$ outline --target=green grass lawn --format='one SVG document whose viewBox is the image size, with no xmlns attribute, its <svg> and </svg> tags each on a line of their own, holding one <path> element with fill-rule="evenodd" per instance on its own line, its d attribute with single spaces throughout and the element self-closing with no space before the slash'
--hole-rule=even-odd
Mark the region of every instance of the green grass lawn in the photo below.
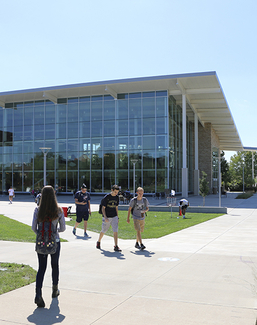
<svg viewBox="0 0 257 325">
<path fill-rule="evenodd" d="M 0 240 L 10 241 L 27 242 L 31 242 L 35 243 L 36 238 L 36 234 L 32 231 L 31 226 L 22 223 L 2 215 L 0 215 Z M 66 241 L 68 240 L 61 239 L 61 241 Z"/>
<path fill-rule="evenodd" d="M 186 213 L 186 220 L 181 217 L 177 218 L 179 213 L 173 211 L 171 219 L 171 212 L 153 212 L 149 211 L 145 220 L 145 229 L 143 235 L 142 233 L 143 238 L 158 238 L 169 234 L 198 224 L 220 216 L 222 214 Z M 132 218 L 129 225 L 126 221 L 127 219 L 127 211 L 119 211 L 119 238 L 124 239 L 136 239 L 136 233 L 134 229 L 133 221 Z M 98 212 L 93 212 L 89 219 L 88 224 L 88 230 L 90 230 L 98 233 L 101 231 L 102 217 Z M 73 220 L 65 223 L 68 225 L 75 226 L 76 215 L 70 215 Z M 111 226 L 106 234 L 112 236 L 112 231 Z M 83 222 L 78 226 L 83 229 Z"/>
<path fill-rule="evenodd" d="M 36 274 L 37 272 L 31 267 L 27 265 L 22 264 L 8 263 L 0 263 L 0 294 L 2 294 L 29 284 L 36 281 Z"/>
</svg>

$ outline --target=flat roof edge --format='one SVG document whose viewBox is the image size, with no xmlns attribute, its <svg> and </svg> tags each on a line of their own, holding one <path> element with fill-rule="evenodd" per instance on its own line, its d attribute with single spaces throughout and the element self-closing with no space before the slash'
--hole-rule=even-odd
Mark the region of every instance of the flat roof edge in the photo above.
<svg viewBox="0 0 257 325">
<path fill-rule="evenodd" d="M 98 81 L 82 83 L 71 84 L 55 86 L 35 88 L 19 90 L 0 92 L 0 96 L 20 94 L 38 92 L 49 91 L 61 89 L 77 88 L 82 87 L 96 86 L 110 84 L 124 83 L 145 81 L 149 81 L 169 79 L 185 78 L 192 77 L 200 77 L 214 75 L 217 77 L 216 71 L 211 71 L 207 72 L 203 72 L 189 73 L 169 75 L 152 76 L 146 77 L 141 77 L 121 79 L 108 80 L 104 81 Z"/>
</svg>

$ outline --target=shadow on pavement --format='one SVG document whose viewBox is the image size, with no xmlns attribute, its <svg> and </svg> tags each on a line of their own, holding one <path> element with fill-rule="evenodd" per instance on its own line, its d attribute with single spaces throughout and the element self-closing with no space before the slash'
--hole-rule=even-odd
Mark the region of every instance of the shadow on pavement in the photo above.
<svg viewBox="0 0 257 325">
<path fill-rule="evenodd" d="M 53 298 L 49 309 L 45 308 L 36 308 L 33 313 L 33 314 L 27 317 L 27 320 L 31 323 L 38 325 L 44 325 L 48 324 L 49 325 L 53 324 L 60 323 L 65 319 L 65 315 L 60 314 L 59 302 L 57 298 Z"/>
<path fill-rule="evenodd" d="M 122 252 L 117 252 L 113 251 L 115 252 L 106 251 L 102 249 L 100 249 L 102 255 L 104 255 L 106 257 L 111 257 L 111 258 L 113 257 L 118 259 L 125 260 L 124 254 L 120 253 Z"/>
<path fill-rule="evenodd" d="M 146 250 L 141 251 L 141 250 L 137 251 L 134 251 L 136 252 L 130 251 L 130 252 L 135 255 L 142 255 L 149 258 L 150 257 L 151 257 L 155 254 L 154 252 L 150 252 Z"/>
</svg>

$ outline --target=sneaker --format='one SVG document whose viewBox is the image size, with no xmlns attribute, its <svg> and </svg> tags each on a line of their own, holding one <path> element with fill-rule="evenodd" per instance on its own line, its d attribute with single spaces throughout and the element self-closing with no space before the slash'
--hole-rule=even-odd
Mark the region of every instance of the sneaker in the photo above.
<svg viewBox="0 0 257 325">
<path fill-rule="evenodd" d="M 114 246 L 114 251 L 121 252 L 122 251 L 118 246 Z"/>
<path fill-rule="evenodd" d="M 85 231 L 84 236 L 85 237 L 89 237 L 87 233 Z"/>
<path fill-rule="evenodd" d="M 143 244 L 142 243 L 140 249 L 143 250 L 147 247 L 143 246 L 145 245 Z"/>
<path fill-rule="evenodd" d="M 74 227 L 72 231 L 73 234 L 76 235 L 76 228 Z"/>
<path fill-rule="evenodd" d="M 136 242 L 135 247 L 135 248 L 140 249 L 140 246 L 138 242 Z"/>
<path fill-rule="evenodd" d="M 96 246 L 97 249 L 101 249 L 100 244 L 101 243 L 97 241 Z"/>
</svg>

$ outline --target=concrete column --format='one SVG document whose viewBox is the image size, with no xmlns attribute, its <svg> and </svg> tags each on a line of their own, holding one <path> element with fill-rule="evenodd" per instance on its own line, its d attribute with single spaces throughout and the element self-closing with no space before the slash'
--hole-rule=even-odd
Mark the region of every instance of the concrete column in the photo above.
<svg viewBox="0 0 257 325">
<path fill-rule="evenodd" d="M 198 157 L 198 117 L 196 113 L 194 116 L 195 138 L 195 161 L 194 178 L 194 195 L 199 195 L 199 174 Z"/>
<path fill-rule="evenodd" d="M 188 197 L 188 176 L 187 161 L 186 142 L 186 95 L 184 94 L 182 94 L 182 158 L 183 162 L 182 167 L 182 196 L 184 197 Z"/>
</svg>

